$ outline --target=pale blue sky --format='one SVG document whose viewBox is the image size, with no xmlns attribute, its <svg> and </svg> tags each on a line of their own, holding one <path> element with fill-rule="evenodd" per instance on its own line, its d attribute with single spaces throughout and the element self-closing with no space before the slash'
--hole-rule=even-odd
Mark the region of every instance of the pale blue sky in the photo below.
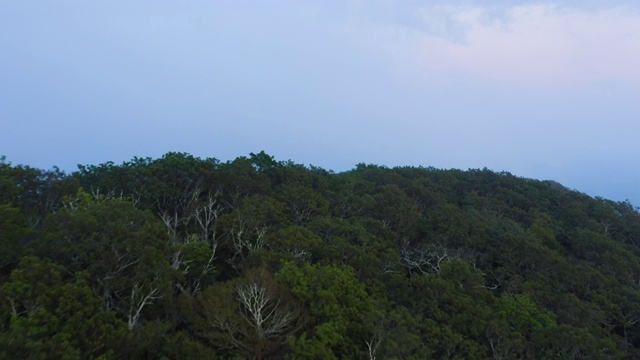
<svg viewBox="0 0 640 360">
<path fill-rule="evenodd" d="M 75 170 L 75 165 L 128 160 L 135 156 L 157 157 L 170 150 L 226 160 L 262 150 L 280 159 L 342 171 L 362 162 L 391 166 L 408 165 L 466 169 L 486 167 L 526 177 L 556 180 L 581 192 L 640 204 L 640 144 L 640 6 L 634 1 L 575 1 L 551 2 L 511 1 L 242 1 L 60 1 L 0 0 L 0 150 L 12 163 Z"/>
</svg>

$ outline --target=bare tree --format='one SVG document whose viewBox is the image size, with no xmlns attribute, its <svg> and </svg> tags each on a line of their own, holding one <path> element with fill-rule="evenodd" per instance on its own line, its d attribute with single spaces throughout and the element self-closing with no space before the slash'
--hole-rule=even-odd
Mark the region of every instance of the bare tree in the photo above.
<svg viewBox="0 0 640 360">
<path fill-rule="evenodd" d="M 202 238 L 206 241 L 216 242 L 215 223 L 224 208 L 219 203 L 217 199 L 220 194 L 219 191 L 213 194 L 210 192 L 204 204 L 195 208 L 193 211 L 193 216 L 195 219 L 201 230 Z"/>
<path fill-rule="evenodd" d="M 195 242 L 205 241 L 210 252 L 206 264 L 199 267 L 200 274 L 191 274 L 191 283 L 186 287 L 178 283 L 178 288 L 185 293 L 189 287 L 192 294 L 200 289 L 202 280 L 214 270 L 214 263 L 218 242 L 216 231 L 216 222 L 223 211 L 223 207 L 218 200 L 221 192 L 209 192 L 204 200 L 199 199 L 202 190 L 198 187 L 185 190 L 177 200 L 177 204 L 172 211 L 161 210 L 159 215 L 167 229 L 173 249 L 172 260 L 172 268 L 181 271 L 183 275 L 189 275 L 192 260 L 186 259 L 184 254 L 186 247 Z M 200 233 L 189 233 L 189 228 L 198 228 Z"/>
<path fill-rule="evenodd" d="M 292 255 L 296 258 L 301 261 L 307 261 L 311 258 L 312 254 L 312 253 L 306 250 L 295 247 L 294 248 L 290 248 L 286 250 L 286 252 Z"/>
<path fill-rule="evenodd" d="M 213 292 L 211 287 L 200 293 L 201 302 L 195 310 L 202 313 L 194 318 L 196 322 L 206 319 L 202 327 L 203 331 L 202 335 L 210 340 L 215 347 L 221 350 L 226 349 L 238 349 L 243 352 L 246 358 L 259 359 L 267 358 L 284 343 L 286 336 L 297 329 L 299 318 L 296 306 L 283 297 L 275 281 L 269 273 L 261 271 L 251 273 L 247 282 L 221 285 Z"/>
<path fill-rule="evenodd" d="M 235 251 L 232 261 L 239 256 L 244 259 L 244 251 L 247 250 L 251 252 L 259 250 L 263 248 L 265 244 L 264 236 L 267 230 L 267 226 L 256 226 L 250 223 L 244 215 L 238 214 L 232 227 L 229 232 Z"/>
<path fill-rule="evenodd" d="M 201 232 L 200 240 L 206 242 L 210 250 L 209 256 L 207 262 L 203 265 L 199 275 L 196 276 L 192 286 L 192 293 L 198 291 L 201 287 L 201 282 L 206 276 L 214 271 L 214 261 L 216 257 L 216 252 L 218 245 L 218 239 L 215 224 L 224 209 L 218 201 L 219 192 L 213 193 L 209 192 L 208 196 L 203 204 L 194 208 L 193 213 L 193 217 L 200 228 Z"/>
<path fill-rule="evenodd" d="M 280 299 L 273 299 L 268 292 L 267 287 L 254 283 L 237 287 L 237 296 L 242 306 L 241 314 L 245 321 L 254 329 L 258 339 L 266 338 L 283 334 L 290 325 L 293 319 L 293 313 L 290 311 L 281 311 L 279 307 Z"/>
<path fill-rule="evenodd" d="M 419 271 L 422 274 L 426 274 L 430 273 L 439 275 L 441 270 L 441 264 L 450 258 L 447 248 L 439 244 L 426 246 L 418 248 L 411 248 L 407 241 L 405 242 L 401 250 L 401 256 L 402 262 L 410 275 L 414 269 Z"/>
<path fill-rule="evenodd" d="M 506 357 L 503 353 L 502 340 L 504 336 L 501 332 L 496 329 L 492 327 L 488 327 L 485 333 L 486 338 L 488 341 L 491 349 L 492 355 L 492 360 L 500 360 Z"/>
<path fill-rule="evenodd" d="M 136 325 L 140 318 L 143 309 L 148 305 L 152 304 L 154 300 L 160 298 L 156 295 L 158 291 L 158 287 L 153 287 L 148 289 L 144 289 L 137 282 L 131 290 L 130 299 L 129 311 L 128 316 L 128 325 L 129 329 L 133 329 Z"/>
<path fill-rule="evenodd" d="M 370 360 L 376 360 L 376 354 L 382 342 L 382 337 L 379 333 L 375 333 L 370 340 L 365 341 L 366 347 L 367 345 L 367 358 Z"/>
</svg>

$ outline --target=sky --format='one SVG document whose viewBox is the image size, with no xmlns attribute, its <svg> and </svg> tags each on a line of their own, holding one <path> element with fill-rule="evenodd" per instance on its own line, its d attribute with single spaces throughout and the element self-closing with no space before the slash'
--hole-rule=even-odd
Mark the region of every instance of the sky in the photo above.
<svg viewBox="0 0 640 360">
<path fill-rule="evenodd" d="M 358 162 L 390 166 L 432 166 L 438 168 L 487 168 L 529 178 L 551 179 L 584 193 L 640 205 L 640 65 L 640 3 L 636 1 L 422 1 L 402 0 L 248 1 L 206 0 L 70 1 L 0 0 L 0 153 L 10 162 L 48 169 L 55 165 L 68 172 L 78 165 L 128 161 L 135 156 L 156 158 L 172 150 L 225 161 L 263 150 L 278 159 L 340 171 L 352 169 Z"/>
</svg>

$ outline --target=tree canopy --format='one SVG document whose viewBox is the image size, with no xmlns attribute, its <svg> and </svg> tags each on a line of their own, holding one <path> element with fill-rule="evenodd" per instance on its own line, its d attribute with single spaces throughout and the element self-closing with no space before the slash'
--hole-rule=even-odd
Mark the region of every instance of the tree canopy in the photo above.
<svg viewBox="0 0 640 360">
<path fill-rule="evenodd" d="M 640 359 L 640 213 L 632 204 L 588 196 L 551 181 L 528 179 L 486 169 L 456 170 L 359 164 L 352 170 L 340 173 L 280 160 L 262 152 L 226 162 L 170 152 L 158 159 L 138 158 L 119 164 L 84 165 L 71 174 L 9 163 L 3 156 L 0 163 L 0 358 L 115 359 L 119 358 L 196 359 L 432 359 Z"/>
</svg>

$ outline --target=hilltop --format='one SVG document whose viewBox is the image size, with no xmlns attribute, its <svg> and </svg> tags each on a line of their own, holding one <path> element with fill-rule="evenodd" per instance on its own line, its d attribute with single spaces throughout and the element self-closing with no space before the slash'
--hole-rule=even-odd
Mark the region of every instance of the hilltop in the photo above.
<svg viewBox="0 0 640 360">
<path fill-rule="evenodd" d="M 128 162 L 80 166 L 77 172 L 46 171 L 0 161 L 0 358 L 103 358 L 401 359 L 453 358 L 468 359 L 599 359 L 640 359 L 640 214 L 630 203 L 590 197 L 553 181 L 528 179 L 486 169 L 462 171 L 419 167 L 388 167 L 363 164 L 343 173 L 277 160 L 263 152 L 225 162 L 172 152 L 158 159 L 135 158 Z"/>
</svg>

